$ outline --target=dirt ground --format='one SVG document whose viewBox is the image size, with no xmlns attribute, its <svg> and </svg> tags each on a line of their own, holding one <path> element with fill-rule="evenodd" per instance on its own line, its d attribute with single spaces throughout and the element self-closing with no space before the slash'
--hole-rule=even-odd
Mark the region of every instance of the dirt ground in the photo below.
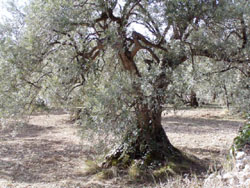
<svg viewBox="0 0 250 188">
<path fill-rule="evenodd" d="M 0 188 L 77 188 L 114 187 L 125 187 L 119 184 L 119 178 L 111 181 L 96 181 L 79 173 L 79 169 L 84 165 L 84 161 L 90 154 L 95 152 L 91 148 L 91 144 L 81 140 L 77 132 L 77 127 L 70 123 L 68 114 L 58 113 L 47 115 L 36 115 L 31 117 L 27 123 L 17 123 L 8 123 L 8 127 L 1 123 L 0 130 Z M 200 158 L 209 161 L 212 165 L 213 161 L 217 163 L 226 156 L 240 125 L 242 125 L 242 120 L 229 116 L 225 110 L 219 109 L 194 109 L 192 110 L 180 110 L 175 112 L 163 113 L 163 126 L 169 138 L 173 145 L 180 149 L 191 153 Z"/>
<path fill-rule="evenodd" d="M 223 160 L 228 153 L 228 149 L 229 150 L 240 126 L 242 126 L 243 122 L 242 120 L 238 118 L 228 114 L 226 110 L 221 109 L 197 109 L 181 110 L 164 115 L 163 120 L 163 125 L 168 136 L 173 145 L 177 147 L 182 150 L 186 151 L 193 154 L 201 159 L 207 159 L 211 161 L 218 161 Z"/>
</svg>

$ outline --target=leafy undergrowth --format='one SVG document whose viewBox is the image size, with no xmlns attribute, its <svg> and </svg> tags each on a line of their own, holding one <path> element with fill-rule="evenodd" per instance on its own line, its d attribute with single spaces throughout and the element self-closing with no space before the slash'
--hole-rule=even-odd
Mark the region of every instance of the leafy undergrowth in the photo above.
<svg viewBox="0 0 250 188">
<path fill-rule="evenodd" d="M 232 148 L 232 152 L 235 153 L 237 151 L 245 151 L 245 152 L 250 154 L 250 115 L 249 113 L 248 119 L 244 126 L 240 129 L 240 131 L 238 135 L 234 140 L 234 142 Z"/>
</svg>

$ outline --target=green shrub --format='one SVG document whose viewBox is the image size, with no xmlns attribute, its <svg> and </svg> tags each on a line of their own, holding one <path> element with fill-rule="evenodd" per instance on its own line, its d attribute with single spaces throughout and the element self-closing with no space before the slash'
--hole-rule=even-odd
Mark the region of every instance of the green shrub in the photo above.
<svg viewBox="0 0 250 188">
<path fill-rule="evenodd" d="M 239 132 L 239 134 L 234 140 L 232 148 L 233 154 L 235 151 L 239 151 L 241 150 L 248 144 L 250 144 L 250 115 L 249 113 L 247 118 L 248 120 L 245 124 L 241 129 Z"/>
</svg>

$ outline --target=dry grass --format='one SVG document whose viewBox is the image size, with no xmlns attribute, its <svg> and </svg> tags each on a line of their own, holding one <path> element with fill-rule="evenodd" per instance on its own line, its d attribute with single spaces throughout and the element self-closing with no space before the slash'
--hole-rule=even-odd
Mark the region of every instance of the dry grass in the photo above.
<svg viewBox="0 0 250 188">
<path fill-rule="evenodd" d="M 77 133 L 77 127 L 68 122 L 69 114 L 52 114 L 50 115 L 40 115 L 32 116 L 28 122 L 23 124 L 8 126 L 1 126 L 0 133 L 0 188 L 77 188 L 75 187 L 83 188 L 108 187 L 113 188 L 124 187 L 156 187 L 161 188 L 174 187 L 204 187 L 204 176 L 200 177 L 195 176 L 191 177 L 176 177 L 173 179 L 169 178 L 167 182 L 136 183 L 136 174 L 134 180 L 127 176 L 119 176 L 116 168 L 98 175 L 100 177 L 90 175 L 97 172 L 99 169 L 98 163 L 83 162 L 98 153 L 92 147 L 95 143 L 80 139 Z M 220 166 L 228 152 L 234 137 L 236 136 L 238 128 L 242 123 L 239 119 L 235 120 L 230 117 L 227 112 L 220 109 L 196 109 L 192 110 L 184 110 L 169 113 L 164 115 L 163 120 L 164 127 L 173 145 L 202 159 L 211 166 L 211 171 L 216 171 Z M 86 173 L 86 166 L 88 168 L 87 172 L 92 171 L 92 173 Z M 132 174 L 134 170 L 131 169 Z"/>
</svg>

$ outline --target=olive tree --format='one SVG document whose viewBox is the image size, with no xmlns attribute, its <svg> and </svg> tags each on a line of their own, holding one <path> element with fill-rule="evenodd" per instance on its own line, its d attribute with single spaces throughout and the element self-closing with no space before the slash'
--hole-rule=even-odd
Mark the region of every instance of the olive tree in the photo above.
<svg viewBox="0 0 250 188">
<path fill-rule="evenodd" d="M 171 79 L 171 83 L 168 89 L 169 89 L 172 94 L 173 101 L 178 104 L 179 104 L 180 108 L 184 104 L 192 106 L 191 102 L 191 98 L 190 94 L 192 90 L 196 93 L 199 101 L 199 106 L 217 103 L 215 104 L 223 105 L 227 106 L 230 111 L 235 112 L 239 112 L 243 114 L 249 111 L 249 99 L 250 91 L 248 87 L 249 77 L 249 68 L 244 64 L 241 65 L 237 64 L 233 64 L 226 62 L 217 62 L 207 58 L 197 57 L 193 59 L 193 63 L 189 61 L 187 61 L 179 66 L 173 73 Z"/>
<path fill-rule="evenodd" d="M 48 104 L 79 107 L 86 126 L 122 127 L 126 132 L 119 146 L 108 156 L 103 164 L 104 168 L 114 165 L 128 166 L 136 159 L 146 166 L 156 164 L 166 164 L 170 161 L 179 162 L 184 160 L 182 153 L 171 144 L 161 124 L 161 114 L 163 110 L 163 105 L 169 102 L 167 90 L 171 83 L 171 75 L 178 66 L 197 57 L 203 57 L 232 65 L 243 65 L 249 68 L 249 2 L 245 0 L 230 1 L 222 0 L 217 1 L 197 0 L 157 0 L 153 1 L 139 0 L 130 0 L 126 1 L 118 0 L 33 0 L 24 11 L 22 21 L 19 25 L 8 24 L 1 26 L 1 70 L 1 76 L 4 81 L 1 85 L 1 109 L 8 109 L 21 102 L 23 110 L 29 109 L 39 97 L 47 100 Z M 4 98 L 11 98 L 7 103 Z M 11 74 L 6 76 L 6 71 Z"/>
</svg>

